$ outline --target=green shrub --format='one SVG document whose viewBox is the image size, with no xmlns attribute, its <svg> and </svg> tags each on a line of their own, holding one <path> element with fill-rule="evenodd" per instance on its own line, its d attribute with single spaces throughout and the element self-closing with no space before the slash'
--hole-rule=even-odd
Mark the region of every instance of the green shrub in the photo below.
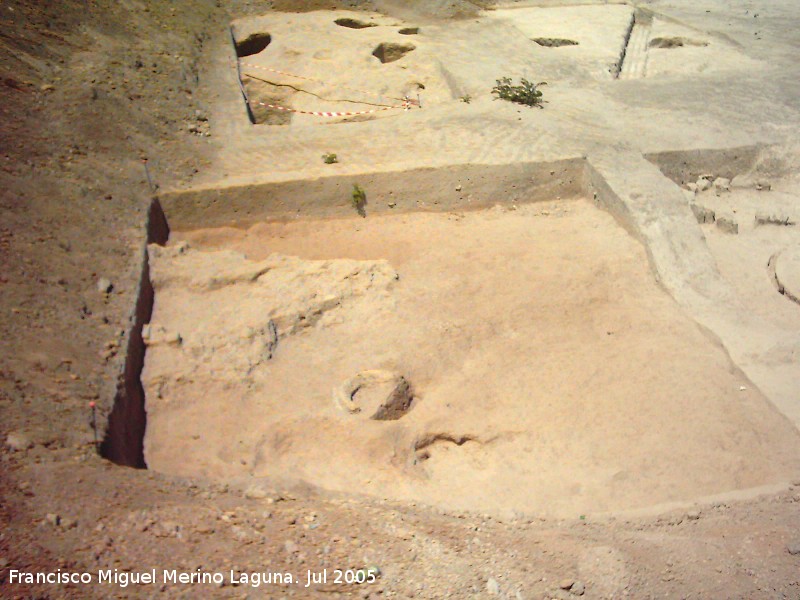
<svg viewBox="0 0 800 600">
<path fill-rule="evenodd" d="M 522 77 L 519 85 L 512 85 L 512 78 L 506 77 L 497 80 L 497 85 L 492 89 L 492 93 L 496 95 L 497 98 L 528 106 L 543 108 L 542 103 L 545 102 L 542 98 L 542 92 L 536 88 L 546 84 L 546 82 L 542 82 L 535 84 Z"/>
<path fill-rule="evenodd" d="M 367 202 L 366 192 L 357 184 L 353 184 L 353 188 L 351 196 L 351 204 L 361 217 L 366 217 L 365 207 Z"/>
</svg>

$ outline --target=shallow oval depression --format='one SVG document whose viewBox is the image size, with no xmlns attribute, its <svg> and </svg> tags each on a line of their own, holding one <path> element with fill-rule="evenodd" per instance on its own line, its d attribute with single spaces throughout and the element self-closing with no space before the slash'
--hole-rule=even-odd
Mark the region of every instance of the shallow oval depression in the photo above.
<svg viewBox="0 0 800 600">
<path fill-rule="evenodd" d="M 252 33 L 242 40 L 235 40 L 235 47 L 238 58 L 241 58 L 257 54 L 263 51 L 271 43 L 272 39 L 270 33 Z"/>
<path fill-rule="evenodd" d="M 379 26 L 375 23 L 372 23 L 361 21 L 351 18 L 339 18 L 334 21 L 335 24 L 344 27 L 352 29 L 362 29 Z"/>
<path fill-rule="evenodd" d="M 573 46 L 579 45 L 579 42 L 573 40 L 562 38 L 532 38 L 532 40 L 540 46 L 552 48 L 556 47 Z"/>
<path fill-rule="evenodd" d="M 651 40 L 648 46 L 649 48 L 658 49 L 672 49 L 686 46 L 701 47 L 709 46 L 708 42 L 682 37 L 656 37 Z"/>
</svg>

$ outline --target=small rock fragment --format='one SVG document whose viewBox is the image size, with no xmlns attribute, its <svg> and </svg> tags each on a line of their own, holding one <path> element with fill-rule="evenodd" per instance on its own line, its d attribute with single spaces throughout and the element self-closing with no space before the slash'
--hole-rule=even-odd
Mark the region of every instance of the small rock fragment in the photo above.
<svg viewBox="0 0 800 600">
<path fill-rule="evenodd" d="M 732 220 L 724 217 L 716 218 L 716 225 L 722 232 L 727 233 L 734 234 L 738 234 L 738 224 Z"/>
<path fill-rule="evenodd" d="M 54 527 L 59 526 L 61 522 L 61 518 L 58 514 L 52 513 L 48 513 L 45 518 L 46 522 Z"/>
<path fill-rule="evenodd" d="M 731 183 L 730 179 L 721 177 L 717 177 L 713 183 L 713 187 L 718 191 L 730 191 Z"/>
<path fill-rule="evenodd" d="M 712 184 L 709 178 L 702 177 L 697 180 L 696 185 L 698 191 L 705 191 L 711 188 Z"/>
<path fill-rule="evenodd" d="M 755 189 L 759 191 L 770 191 L 771 189 L 771 183 L 765 180 L 758 180 L 755 185 Z"/>
<path fill-rule="evenodd" d="M 692 510 L 687 512 L 687 519 L 692 520 L 697 520 L 701 517 L 701 512 L 698 510 Z"/>
<path fill-rule="evenodd" d="M 249 487 L 245 492 L 245 497 L 249 499 L 254 499 L 256 500 L 261 499 L 265 499 L 267 496 L 267 492 L 261 488 L 255 487 Z"/>
<path fill-rule="evenodd" d="M 800 555 L 800 541 L 795 541 L 789 544 L 788 543 L 787 549 L 788 553 L 792 555 Z"/>
<path fill-rule="evenodd" d="M 572 586 L 569 591 L 574 595 L 578 596 L 582 596 L 585 592 L 585 586 L 581 581 L 576 581 Z"/>
<path fill-rule="evenodd" d="M 571 579 L 562 579 L 559 584 L 559 588 L 565 590 L 570 590 L 573 586 L 575 583 L 575 581 Z"/>
<path fill-rule="evenodd" d="M 497 580 L 493 578 L 488 578 L 486 585 L 487 589 L 487 593 L 492 596 L 500 596 L 500 586 Z"/>
<path fill-rule="evenodd" d="M 716 218 L 714 211 L 705 207 L 695 204 L 691 204 L 690 207 L 698 223 L 702 224 L 709 223 L 714 223 Z"/>
<path fill-rule="evenodd" d="M 195 531 L 200 534 L 212 534 L 215 530 L 213 526 L 209 523 L 202 523 L 196 526 Z"/>
<path fill-rule="evenodd" d="M 6 447 L 15 452 L 27 450 L 33 447 L 33 443 L 28 436 L 21 432 L 11 432 L 6 439 Z"/>
<path fill-rule="evenodd" d="M 696 193 L 698 190 L 698 186 L 695 182 L 691 182 L 687 184 L 686 185 L 686 189 L 691 192 Z"/>
<path fill-rule="evenodd" d="M 113 288 L 113 283 L 109 279 L 105 278 L 100 278 L 97 282 L 97 287 L 98 291 L 104 294 L 107 294 L 111 292 Z"/>
</svg>

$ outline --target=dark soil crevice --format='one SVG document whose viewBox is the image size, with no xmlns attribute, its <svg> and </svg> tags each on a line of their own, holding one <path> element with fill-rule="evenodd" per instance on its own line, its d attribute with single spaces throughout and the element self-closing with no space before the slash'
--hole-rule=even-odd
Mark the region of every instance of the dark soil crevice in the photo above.
<svg viewBox="0 0 800 600">
<path fill-rule="evenodd" d="M 154 291 L 150 280 L 147 250 L 146 245 L 143 249 L 141 277 L 138 286 L 136 303 L 131 319 L 131 325 L 127 338 L 126 356 L 123 369 L 119 376 L 113 407 L 108 419 L 107 428 L 99 450 L 102 456 L 115 463 L 136 468 L 146 468 L 144 457 L 143 444 L 146 427 L 145 393 L 140 378 L 144 364 L 145 346 L 142 336 L 142 326 L 150 321 L 154 302 Z M 151 203 L 146 224 L 146 244 L 155 243 L 164 245 L 169 237 L 169 227 L 159 201 L 155 198 Z"/>
</svg>

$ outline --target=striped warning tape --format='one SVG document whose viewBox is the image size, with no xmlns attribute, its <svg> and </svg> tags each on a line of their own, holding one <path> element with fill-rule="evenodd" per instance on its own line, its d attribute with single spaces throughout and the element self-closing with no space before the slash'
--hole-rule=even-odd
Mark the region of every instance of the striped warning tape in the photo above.
<svg viewBox="0 0 800 600">
<path fill-rule="evenodd" d="M 305 111 L 256 101 L 254 104 L 281 111 L 315 116 L 328 117 L 333 117 L 354 116 L 368 114 L 397 109 L 401 109 L 409 110 L 411 106 L 415 104 L 414 101 L 406 99 L 402 105 L 392 106 L 362 111 L 348 112 L 333 112 L 311 111 Z"/>
<path fill-rule="evenodd" d="M 287 76 L 326 85 L 327 83 L 318 79 L 297 75 L 283 71 L 246 62 L 240 62 L 241 65 Z M 361 90 L 356 88 L 352 88 L 339 85 L 335 85 L 336 88 L 367 94 L 376 98 L 387 98 L 402 101 L 406 99 L 397 97 L 380 95 L 372 91 Z"/>
</svg>

